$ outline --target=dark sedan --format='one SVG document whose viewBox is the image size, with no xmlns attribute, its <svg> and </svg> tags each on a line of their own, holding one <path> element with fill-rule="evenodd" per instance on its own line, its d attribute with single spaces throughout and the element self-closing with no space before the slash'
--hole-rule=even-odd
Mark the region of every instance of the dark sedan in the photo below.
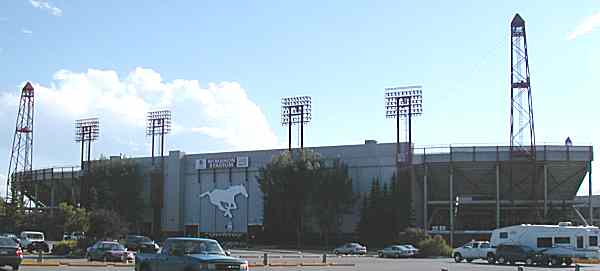
<svg viewBox="0 0 600 271">
<path fill-rule="evenodd" d="M 87 249 L 87 259 L 90 261 L 96 260 L 109 261 L 120 261 L 125 262 L 134 260 L 134 255 L 130 252 L 125 249 L 122 245 L 117 242 L 100 241 Z"/>
<path fill-rule="evenodd" d="M 0 267 L 5 266 L 11 266 L 13 270 L 18 270 L 23 258 L 22 251 L 20 247 L 13 239 L 4 237 L 0 237 Z"/>
<path fill-rule="evenodd" d="M 147 253 L 155 253 L 159 250 L 159 246 L 152 240 L 149 238 L 145 236 L 135 235 L 128 235 L 125 242 L 125 246 L 127 250 L 136 251 Z"/>
</svg>

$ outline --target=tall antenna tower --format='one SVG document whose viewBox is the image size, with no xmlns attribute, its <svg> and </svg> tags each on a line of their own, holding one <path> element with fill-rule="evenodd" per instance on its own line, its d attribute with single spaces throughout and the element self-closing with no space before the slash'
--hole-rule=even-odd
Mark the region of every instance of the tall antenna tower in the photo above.
<svg viewBox="0 0 600 271">
<path fill-rule="evenodd" d="M 535 137 L 533 111 L 528 58 L 525 23 L 520 15 L 516 14 L 511 23 L 511 101 L 510 130 L 510 141 L 511 153 L 517 153 L 526 156 L 535 157 Z"/>
<path fill-rule="evenodd" d="M 31 178 L 33 154 L 33 136 L 34 114 L 34 88 L 28 81 L 22 89 L 13 140 L 9 165 L 9 169 L 7 177 L 7 182 L 6 201 L 10 200 L 12 206 L 20 207 L 24 207 L 24 189 L 23 182 L 27 181 L 27 178 Z M 16 174 L 20 171 L 22 173 Z"/>
</svg>

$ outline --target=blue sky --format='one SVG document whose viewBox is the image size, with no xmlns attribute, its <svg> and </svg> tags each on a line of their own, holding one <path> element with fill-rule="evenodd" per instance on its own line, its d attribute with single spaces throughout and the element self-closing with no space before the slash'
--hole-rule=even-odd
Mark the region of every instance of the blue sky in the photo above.
<svg viewBox="0 0 600 271">
<path fill-rule="evenodd" d="M 600 114 L 597 104 L 600 81 L 600 6 L 598 1 L 578 1 L 576 6 L 568 1 L 170 1 L 1 0 L 0 5 L 0 143 L 0 167 L 6 169 L 17 107 L 14 101 L 24 81 L 32 81 L 41 95 L 36 102 L 35 167 L 79 164 L 79 147 L 72 142 L 73 123 L 76 118 L 100 116 L 102 125 L 100 141 L 94 147 L 94 156 L 124 153 L 131 156 L 148 155 L 150 142 L 143 134 L 143 116 L 148 109 L 171 108 L 174 112 L 175 129 L 168 141 L 169 149 L 180 149 L 189 153 L 236 150 L 286 146 L 287 130 L 280 125 L 280 97 L 311 94 L 313 100 L 313 122 L 305 131 L 306 146 L 360 144 L 367 138 L 389 143 L 395 139 L 394 121 L 385 119 L 383 107 L 383 87 L 421 84 L 424 92 L 424 114 L 414 122 L 414 138 L 418 146 L 458 144 L 509 144 L 509 22 L 517 11 L 526 20 L 537 142 L 561 144 L 568 135 L 576 145 L 593 145 L 599 150 L 600 130 L 596 122 Z"/>
</svg>

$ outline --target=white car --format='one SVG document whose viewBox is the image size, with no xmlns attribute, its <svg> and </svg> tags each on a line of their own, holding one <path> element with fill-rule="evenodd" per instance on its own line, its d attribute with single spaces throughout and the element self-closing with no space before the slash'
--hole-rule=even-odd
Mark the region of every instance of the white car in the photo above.
<svg viewBox="0 0 600 271">
<path fill-rule="evenodd" d="M 470 262 L 476 259 L 483 259 L 494 262 L 495 249 L 490 246 L 490 242 L 486 241 L 472 241 L 467 243 L 460 247 L 454 249 L 452 254 L 455 261 L 458 262 L 465 260 L 468 262 Z"/>
<path fill-rule="evenodd" d="M 45 252 L 49 252 L 49 245 L 45 242 L 45 238 L 42 232 L 29 231 L 25 231 L 20 233 L 21 247 L 30 252 L 39 250 Z"/>
<path fill-rule="evenodd" d="M 353 254 L 366 255 L 367 251 L 367 250 L 366 246 L 363 246 L 357 243 L 348 243 L 336 248 L 335 248 L 333 252 L 337 255 L 344 254 Z"/>
</svg>

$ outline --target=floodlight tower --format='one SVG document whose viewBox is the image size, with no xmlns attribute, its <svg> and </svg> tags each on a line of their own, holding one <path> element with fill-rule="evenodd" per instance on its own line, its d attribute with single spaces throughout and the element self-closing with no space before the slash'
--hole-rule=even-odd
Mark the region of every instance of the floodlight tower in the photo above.
<svg viewBox="0 0 600 271">
<path fill-rule="evenodd" d="M 160 137 L 160 145 L 161 167 L 164 154 L 164 145 L 165 135 L 170 133 L 171 129 L 171 111 L 167 110 L 161 110 L 159 111 L 153 111 L 147 113 L 147 120 L 146 135 L 151 136 L 152 140 L 152 146 L 151 144 L 152 152 L 152 162 L 154 166 L 154 160 L 156 150 L 155 147 L 155 138 L 156 136 Z"/>
<path fill-rule="evenodd" d="M 12 205 L 18 207 L 23 206 L 24 196 L 22 188 L 23 177 L 32 176 L 29 174 L 32 170 L 33 148 L 34 102 L 34 88 L 29 82 L 22 88 L 15 128 L 9 164 L 9 169 L 7 177 L 6 197 L 6 201 L 10 200 Z M 20 171 L 24 174 L 16 174 Z"/>
<path fill-rule="evenodd" d="M 510 132 L 510 143 L 511 153 L 516 152 L 525 154 L 531 157 L 535 157 L 535 137 L 533 111 L 528 58 L 525 23 L 521 16 L 516 14 L 511 23 L 511 99 Z M 516 116 L 519 121 L 514 121 Z"/>
<path fill-rule="evenodd" d="M 89 118 L 83 119 L 76 120 L 75 125 L 75 142 L 81 142 L 81 171 L 82 173 L 80 179 L 80 204 L 85 206 L 87 199 L 87 186 L 85 180 L 85 176 L 90 169 L 91 154 L 91 150 L 92 142 L 97 140 L 99 136 L 99 122 L 98 118 Z M 87 144 L 87 159 L 85 162 L 84 159 L 85 147 Z"/>
<path fill-rule="evenodd" d="M 396 152 L 396 163 L 400 163 L 400 118 L 407 118 L 408 126 L 407 130 L 408 138 L 408 148 L 404 158 L 404 160 L 410 166 L 412 162 L 412 117 L 413 115 L 417 116 L 422 114 L 422 86 L 406 86 L 402 87 L 385 88 L 385 102 L 386 118 L 396 118 L 396 143 L 397 147 Z"/>
<path fill-rule="evenodd" d="M 167 110 L 151 111 L 147 113 L 147 118 L 146 135 L 152 137 L 152 161 L 153 169 L 151 173 L 151 192 L 150 196 L 152 204 L 153 212 L 152 232 L 155 238 L 160 237 L 162 212 L 164 200 L 164 149 L 165 135 L 171 132 L 171 111 Z M 160 137 L 160 168 L 155 167 L 155 154 L 156 150 L 155 145 L 155 138 L 156 136 Z"/>
<path fill-rule="evenodd" d="M 289 140 L 289 144 L 288 148 L 290 152 L 292 148 L 292 125 L 296 124 L 300 124 L 300 148 L 303 149 L 303 135 L 304 123 L 310 123 L 312 117 L 311 100 L 311 96 L 300 96 L 296 97 L 281 98 L 281 122 L 283 126 L 288 126 Z"/>
</svg>

